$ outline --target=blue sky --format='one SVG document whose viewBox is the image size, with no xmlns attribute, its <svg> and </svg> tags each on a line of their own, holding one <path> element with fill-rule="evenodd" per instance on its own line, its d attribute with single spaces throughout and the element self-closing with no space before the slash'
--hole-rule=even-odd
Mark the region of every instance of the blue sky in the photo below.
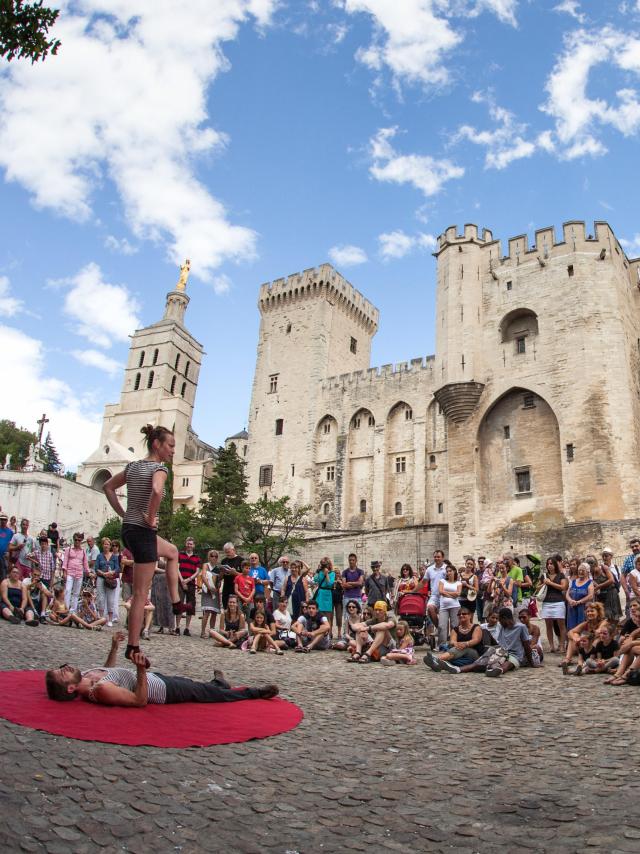
<svg viewBox="0 0 640 854">
<path fill-rule="evenodd" d="M 72 469 L 97 446 L 103 404 L 118 401 L 130 332 L 159 318 L 183 257 L 192 258 L 187 325 L 207 350 L 198 390 L 194 427 L 204 440 L 216 445 L 246 424 L 258 332 L 257 291 L 261 283 L 329 260 L 381 310 L 381 325 L 373 344 L 372 365 L 395 362 L 434 352 L 435 239 L 448 225 L 475 222 L 501 239 L 571 219 L 609 220 L 630 257 L 640 256 L 640 221 L 635 200 L 640 124 L 640 1 L 589 3 L 547 0 L 217 0 L 64 0 L 55 33 L 63 42 L 59 54 L 36 66 L 16 62 L 0 64 L 0 341 L 11 393 L 3 395 L 0 414 L 32 429 L 43 410 L 65 465 Z"/>
</svg>

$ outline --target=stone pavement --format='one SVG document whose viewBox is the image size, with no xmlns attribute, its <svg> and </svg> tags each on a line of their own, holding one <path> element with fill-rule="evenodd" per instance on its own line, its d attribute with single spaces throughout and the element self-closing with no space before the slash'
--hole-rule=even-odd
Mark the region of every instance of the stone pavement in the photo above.
<svg viewBox="0 0 640 854">
<path fill-rule="evenodd" d="M 542 670 L 513 673 L 496 680 L 479 675 L 453 676 L 433 673 L 425 667 L 350 666 L 342 653 L 274 656 L 221 650 L 198 638 L 153 636 L 145 647 L 156 669 L 209 679 L 214 667 L 222 667 L 235 683 L 278 682 L 283 696 L 301 705 L 306 717 L 294 731 L 261 741 L 185 750 L 125 747 L 69 740 L 0 721 L 0 844 L 2 850 L 81 854 L 88 852 L 338 852 L 371 850 L 460 852 L 551 851 L 637 852 L 640 848 L 640 771 L 633 743 L 640 693 L 632 688 L 607 688 L 599 677 L 563 678 L 553 656 Z M 0 668 L 40 668 L 68 661 L 83 667 L 104 662 L 110 634 L 43 626 L 33 629 L 0 623 Z"/>
</svg>

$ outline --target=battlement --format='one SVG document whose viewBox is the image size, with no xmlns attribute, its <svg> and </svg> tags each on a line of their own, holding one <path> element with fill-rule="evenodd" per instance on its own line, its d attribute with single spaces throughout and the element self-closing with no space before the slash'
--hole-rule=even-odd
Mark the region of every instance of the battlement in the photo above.
<svg viewBox="0 0 640 854">
<path fill-rule="evenodd" d="M 438 250 L 433 254 L 437 256 L 442 250 L 451 245 L 466 243 L 475 243 L 481 245 L 486 245 L 494 242 L 492 233 L 489 229 L 483 228 L 481 237 L 478 236 L 479 229 L 476 224 L 469 223 L 464 225 L 462 233 L 458 233 L 457 225 L 449 226 L 438 238 Z"/>
<path fill-rule="evenodd" d="M 377 329 L 379 320 L 379 310 L 327 262 L 316 268 L 309 268 L 305 270 L 260 286 L 258 305 L 261 313 L 280 308 L 298 301 L 318 297 L 334 300 L 346 311 L 352 314 L 366 326 L 373 335 Z"/>
<path fill-rule="evenodd" d="M 435 361 L 435 355 L 414 358 L 407 362 L 402 362 L 395 364 L 388 364 L 329 377 L 323 380 L 321 386 L 324 391 L 333 388 L 341 388 L 346 385 L 355 384 L 370 383 L 380 380 L 384 381 L 390 377 L 408 374 L 415 374 L 426 371 L 432 374 Z"/>
</svg>

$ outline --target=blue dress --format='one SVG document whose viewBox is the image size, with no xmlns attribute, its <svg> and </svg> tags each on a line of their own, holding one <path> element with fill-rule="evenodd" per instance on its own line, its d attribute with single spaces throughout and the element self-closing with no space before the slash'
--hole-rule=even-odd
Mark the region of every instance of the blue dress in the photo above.
<svg viewBox="0 0 640 854">
<path fill-rule="evenodd" d="M 567 613 L 566 626 L 567 630 L 571 630 L 581 623 L 585 621 L 585 611 L 586 603 L 576 606 L 567 605 Z M 569 597 L 574 600 L 580 600 L 586 595 L 589 587 L 592 583 L 591 579 L 586 579 L 584 583 L 579 585 L 576 578 L 571 581 L 568 593 Z"/>
</svg>

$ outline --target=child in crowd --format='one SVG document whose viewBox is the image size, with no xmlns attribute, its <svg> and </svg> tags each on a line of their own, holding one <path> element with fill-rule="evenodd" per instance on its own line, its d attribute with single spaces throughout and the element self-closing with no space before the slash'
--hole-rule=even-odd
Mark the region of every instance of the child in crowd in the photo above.
<svg viewBox="0 0 640 854">
<path fill-rule="evenodd" d="M 246 620 L 250 619 L 253 604 L 255 596 L 255 579 L 249 575 L 250 564 L 248 560 L 243 560 L 241 566 L 241 574 L 236 576 L 234 580 L 234 588 Z"/>
<path fill-rule="evenodd" d="M 95 603 L 95 595 L 92 588 L 86 586 L 82 591 L 77 613 L 76 614 L 78 624 L 83 628 L 90 630 L 101 631 L 103 625 L 107 622 L 107 618 L 99 616 Z"/>
<path fill-rule="evenodd" d="M 574 675 L 578 675 L 602 673 L 610 673 L 618 667 L 620 661 L 618 655 L 619 643 L 616 637 L 616 628 L 605 620 L 596 632 L 596 640 L 584 665 L 578 665 L 575 670 Z"/>
<path fill-rule="evenodd" d="M 27 605 L 33 612 L 35 617 L 42 623 L 46 622 L 46 613 L 50 597 L 49 591 L 43 582 L 41 576 L 41 570 L 39 566 L 34 566 L 31 573 L 31 578 L 25 582 L 25 586 L 27 594 Z"/>
<path fill-rule="evenodd" d="M 272 637 L 270 627 L 267 625 L 265 612 L 257 609 L 250 623 L 250 637 L 248 643 L 250 644 L 249 653 L 254 654 L 261 650 L 266 651 L 273 651 L 278 655 L 284 655 L 283 651 Z"/>
<path fill-rule="evenodd" d="M 417 662 L 414 656 L 414 639 L 410 632 L 409 624 L 405 621 L 398 621 L 396 628 L 396 648 L 387 652 L 380 660 L 382 664 L 387 666 L 397 664 L 415 665 Z"/>
</svg>

